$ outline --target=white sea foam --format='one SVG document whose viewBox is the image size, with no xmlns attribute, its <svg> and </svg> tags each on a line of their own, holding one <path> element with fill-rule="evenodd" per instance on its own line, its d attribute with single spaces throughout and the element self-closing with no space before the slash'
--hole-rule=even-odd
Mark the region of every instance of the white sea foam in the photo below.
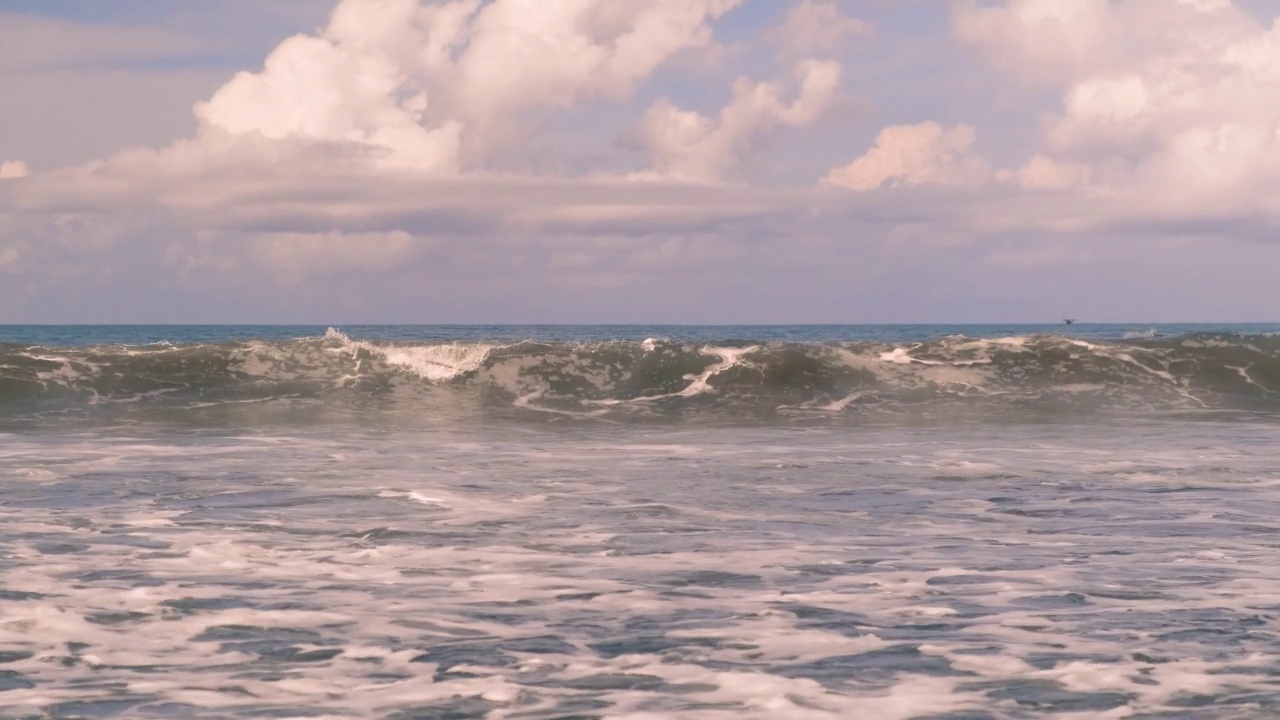
<svg viewBox="0 0 1280 720">
<path fill-rule="evenodd" d="M 1140 331 L 1128 331 L 1123 334 L 1124 339 L 1151 339 L 1159 337 L 1159 333 L 1154 327 L 1149 329 Z"/>
<path fill-rule="evenodd" d="M 881 353 L 879 357 L 882 362 L 904 365 L 907 365 L 918 362 L 929 365 L 929 361 L 923 361 L 917 360 L 911 356 L 909 349 L 898 347 L 890 351 Z"/>
<path fill-rule="evenodd" d="M 285 707 L 316 717 L 387 717 L 398 713 L 557 717 L 586 702 L 609 717 L 804 718 L 961 716 L 1113 718 L 1177 714 L 1191 704 L 1241 712 L 1277 699 L 1270 675 L 1278 649 L 1267 631 L 1267 616 L 1280 601 L 1280 570 L 1269 560 L 1276 471 L 1264 448 L 1274 427 L 1165 427 L 1149 441 L 1101 427 L 995 428 L 941 432 L 678 431 L 489 435 L 384 432 L 182 438 L 4 436 L 0 475 L 43 468 L 42 481 L 12 483 L 0 512 L 7 562 L 0 567 L 0 647 L 19 658 L 4 664 L 6 710 L 33 717 L 60 702 L 88 702 L 102 716 L 243 717 Z"/>
<path fill-rule="evenodd" d="M 675 395 L 682 397 L 691 397 L 708 392 L 714 392 L 714 388 L 707 382 L 714 376 L 740 364 L 745 356 L 760 349 L 757 345 L 740 348 L 710 347 L 702 348 L 701 353 L 718 357 L 721 362 L 708 368 L 699 375 L 688 375 L 685 379 L 690 380 L 691 384 Z"/>
<path fill-rule="evenodd" d="M 631 405 L 641 405 L 671 398 L 690 398 L 718 392 L 709 381 L 717 375 L 744 362 L 746 356 L 759 350 L 759 346 L 736 348 L 705 346 L 700 349 L 701 354 L 716 357 L 719 361 L 697 374 L 688 374 L 683 377 L 689 384 L 679 391 L 667 393 L 646 395 L 629 399 L 613 398 L 588 400 L 586 404 L 600 406 L 607 408 Z M 530 394 L 517 399 L 517 406 L 530 407 L 529 402 L 537 398 L 541 394 Z M 596 412 L 594 416 L 603 416 L 605 412 Z"/>
<path fill-rule="evenodd" d="M 407 370 L 420 377 L 432 382 L 445 382 L 481 368 L 495 345 L 483 343 L 446 343 L 426 345 L 395 345 L 353 340 L 343 333 L 330 327 L 324 337 L 339 344 L 339 352 L 355 355 L 357 351 L 362 350 L 377 356 L 387 363 Z"/>
</svg>

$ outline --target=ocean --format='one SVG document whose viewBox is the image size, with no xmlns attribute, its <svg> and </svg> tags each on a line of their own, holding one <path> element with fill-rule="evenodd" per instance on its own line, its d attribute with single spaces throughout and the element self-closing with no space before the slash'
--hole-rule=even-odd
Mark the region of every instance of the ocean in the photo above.
<svg viewBox="0 0 1280 720">
<path fill-rule="evenodd" d="M 0 718 L 507 718 L 996 720 L 1280 718 L 1280 325 L 1069 325 L 1031 326 L 0 326 Z"/>
</svg>

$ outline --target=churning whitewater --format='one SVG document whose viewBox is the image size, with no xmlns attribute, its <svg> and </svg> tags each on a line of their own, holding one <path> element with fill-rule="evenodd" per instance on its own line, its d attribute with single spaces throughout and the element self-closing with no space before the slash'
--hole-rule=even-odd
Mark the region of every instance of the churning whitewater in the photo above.
<svg viewBox="0 0 1280 720">
<path fill-rule="evenodd" d="M 969 414 L 1010 419 L 1108 411 L 1266 412 L 1280 407 L 1280 336 L 1215 333 L 1091 340 L 1054 334 L 982 338 L 955 335 L 913 342 L 734 341 L 722 344 L 676 339 L 556 341 L 552 340 L 417 342 L 355 340 L 331 328 L 322 336 L 275 340 L 54 347 L 8 343 L 0 345 L 0 411 L 7 421 L 46 418 L 144 419 L 153 410 L 166 420 L 199 420 L 215 411 L 278 417 L 303 407 L 312 419 L 358 411 L 447 423 L 451 411 L 530 420 L 551 419 L 750 421 L 948 419 Z"/>
</svg>

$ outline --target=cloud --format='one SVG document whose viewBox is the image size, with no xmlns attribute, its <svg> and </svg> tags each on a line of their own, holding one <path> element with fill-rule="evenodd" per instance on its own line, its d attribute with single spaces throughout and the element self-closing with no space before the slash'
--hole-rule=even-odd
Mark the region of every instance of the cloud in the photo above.
<svg viewBox="0 0 1280 720">
<path fill-rule="evenodd" d="M 23 214 L 26 229 L 5 270 L 33 274 L 73 265 L 61 251 L 76 235 L 54 226 L 97 221 L 105 211 L 118 221 L 100 223 L 102 237 L 82 247 L 86 275 L 107 282 L 108 268 L 129 263 L 186 284 L 261 272 L 292 288 L 313 280 L 386 274 L 396 269 L 445 262 L 465 265 L 528 256 L 545 268 L 587 268 L 599 275 L 604 265 L 544 257 L 545 253 L 615 257 L 587 238 L 635 236 L 625 262 L 609 272 L 632 273 L 709 252 L 707 234 L 741 220 L 790 211 L 791 198 L 751 190 L 702 187 L 600 174 L 570 179 L 487 169 L 487 160 L 533 127 L 539 112 L 625 101 L 677 54 L 714 46 L 710 23 L 742 0 L 568 0 L 554 4 L 521 0 L 421 2 L 416 0 L 342 0 L 322 31 L 281 41 L 257 72 L 240 72 L 196 106 L 197 133 L 160 148 L 135 147 L 84 165 L 43 172 L 0 198 L 0 208 Z M 817 114 L 839 77 L 835 63 L 805 63 L 797 74 L 795 101 L 782 102 L 783 84 L 743 82 L 712 143 L 724 143 L 719 153 L 745 153 L 778 125 L 801 126 Z M 580 250 L 564 249 L 563 238 L 576 238 Z"/>
<path fill-rule="evenodd" d="M 19 161 L 5 161 L 0 164 L 0 180 L 24 178 L 30 174 L 29 169 L 25 162 Z"/>
<path fill-rule="evenodd" d="M 782 85 L 772 82 L 754 82 L 744 78 L 735 82 L 733 98 L 714 119 L 693 111 L 682 110 L 668 98 L 661 98 L 646 112 L 636 132 L 639 143 L 651 156 L 651 170 L 642 177 L 670 178 L 698 182 L 715 182 L 724 179 L 744 155 L 759 147 L 762 139 L 781 126 L 800 127 L 812 123 L 830 104 L 838 91 L 842 67 L 834 61 L 806 60 L 796 70 L 797 91 L 791 103 L 782 100 Z"/>
<path fill-rule="evenodd" d="M 972 153 L 976 135 L 973 127 L 962 125 L 946 128 L 935 122 L 925 122 L 914 125 L 891 126 L 880 131 L 872 148 L 848 165 L 832 170 L 823 181 L 827 184 L 862 191 L 886 187 L 891 188 L 927 185 L 970 186 L 984 183 L 990 175 L 989 163 Z"/>
<path fill-rule="evenodd" d="M 873 27 L 868 21 L 843 14 L 833 0 L 803 0 L 790 8 L 783 24 L 770 33 L 775 42 L 779 45 L 784 56 L 792 58 L 836 54 L 847 49 L 851 40 L 869 35 L 873 32 Z"/>
<path fill-rule="evenodd" d="M 1051 83 L 1090 72 L 1114 63 L 1129 51 L 1124 41 L 1134 40 L 1121 20 L 1112 14 L 1111 0 L 1013 0 L 1002 5 L 979 5 L 978 0 L 960 0 L 952 17 L 953 31 L 959 39 L 978 48 L 996 68 L 1023 81 Z"/>
<path fill-rule="evenodd" d="M 1093 175 L 1091 166 L 1084 163 L 1056 160 L 1042 154 L 1038 154 L 1033 157 L 1020 169 L 1015 172 L 1004 171 L 1000 176 L 1005 180 L 1013 180 L 1024 188 L 1035 190 L 1066 190 L 1087 185 L 1091 180 Z"/>
<path fill-rule="evenodd" d="M 940 38 L 905 32 L 901 21 L 943 5 L 872 3 L 877 32 L 895 41 L 866 48 L 865 63 L 841 65 L 871 27 L 821 0 L 795 0 L 776 29 L 745 26 L 770 13 L 768 0 L 342 0 L 321 30 L 281 40 L 259 68 L 207 83 L 192 123 L 147 140 L 124 135 L 100 161 L 62 168 L 8 128 L 38 118 L 51 145 L 78 142 L 87 106 L 127 107 L 130 128 L 152 113 L 118 82 L 95 82 L 99 95 L 69 86 L 55 107 L 31 104 L 50 88 L 45 71 L 20 74 L 28 101 L 0 108 L 1 157 L 22 157 L 41 171 L 0 186 L 0 312 L 4 320 L 329 321 L 341 316 L 390 321 L 920 321 L 1025 319 L 1042 310 L 1120 319 L 1105 301 L 1128 297 L 1127 308 L 1190 319 L 1276 298 L 1276 284 L 1262 271 L 1280 248 L 1233 238 L 1269 239 L 1280 218 L 1280 163 L 1276 163 L 1276 32 L 1227 3 L 1018 0 L 959 4 L 951 28 L 991 74 L 965 67 Z M 1249 277 L 1233 300 L 1181 289 L 1167 306 L 1147 290 L 1211 287 L 1201 272 L 1228 279 L 1244 264 Z M 842 116 L 836 104 L 850 91 L 880 92 L 867 106 L 883 120 Z M 1158 280 L 1126 285 L 1159 249 L 1177 244 Z M 932 52 L 956 61 L 936 75 Z M 948 102 L 930 108 L 945 75 Z M 904 293 L 902 277 L 929 278 Z"/>
<path fill-rule="evenodd" d="M 414 0 L 345 0 L 337 6 L 327 27 L 316 36 L 298 35 L 280 44 L 257 73 L 242 72 L 195 110 L 204 128 L 238 136 L 257 133 L 268 138 L 351 144 L 374 150 L 382 166 L 450 173 L 484 167 L 487 156 L 505 143 L 522 114 L 533 109 L 566 107 L 588 98 L 625 99 L 662 64 L 680 51 L 707 46 L 713 39 L 708 23 L 736 6 L 741 0 L 565 0 L 553 3 L 530 0 L 462 0 L 424 5 Z"/>
<path fill-rule="evenodd" d="M 1110 221 L 1162 218 L 1173 221 L 1229 217 L 1280 218 L 1280 61 L 1280 22 L 1267 26 L 1238 6 L 1224 0 L 1180 0 L 1162 3 L 1092 0 L 1013 0 L 999 7 L 960 6 L 953 23 L 960 38 L 976 47 L 996 68 L 1020 78 L 1060 90 L 1061 108 L 1044 119 L 1037 152 L 1025 166 L 1004 176 L 1029 189 L 1073 189 L 1111 198 L 1106 213 Z"/>
<path fill-rule="evenodd" d="M 265 266 L 286 285 L 297 285 L 309 278 L 324 278 L 349 274 L 384 273 L 402 265 L 415 249 L 418 241 L 406 232 L 397 230 L 388 232 L 345 233 L 337 231 L 318 233 L 284 232 L 264 233 L 253 236 L 248 252 L 242 252 L 239 259 Z"/>
<path fill-rule="evenodd" d="M 1112 74 L 1117 68 L 1143 65 L 1156 57 L 1208 55 L 1239 38 L 1256 33 L 1261 27 L 1257 18 L 1229 0 L 1168 0 L 1160 3 L 1143 0 L 1006 0 L 1000 4 L 979 5 L 978 0 L 960 0 L 952 15 L 952 30 L 960 40 L 978 49 L 994 67 L 1023 81 L 1056 86 L 1081 78 Z"/>
<path fill-rule="evenodd" d="M 679 136 L 647 135 L 655 170 L 640 178 L 602 172 L 576 178 L 493 171 L 485 161 L 513 137 L 526 135 L 537 113 L 629 99 L 664 64 L 683 51 L 705 49 L 716 43 L 709 23 L 738 5 L 740 0 L 572 0 L 555 4 L 520 0 L 421 2 L 417 0 L 343 0 L 317 35 L 296 35 L 280 43 L 257 72 L 240 72 L 195 108 L 197 133 L 164 147 L 125 149 L 99 162 L 42 173 L 8 196 L 8 204 L 31 214 L 77 216 L 104 208 L 139 221 L 124 224 L 111 254 L 151 227 L 170 235 L 161 246 L 165 271 L 182 278 L 257 269 L 292 287 L 311 278 L 380 273 L 425 262 L 477 262 L 553 250 L 577 261 L 543 259 L 544 267 L 602 267 L 582 260 L 583 252 L 617 258 L 586 238 L 638 237 L 625 261 L 611 272 L 634 272 L 711 253 L 708 236 L 729 226 L 794 214 L 803 194 L 705 184 L 730 177 L 739 159 L 756 151 L 781 128 L 813 123 L 838 91 L 841 69 L 835 61 L 799 60 L 790 82 L 736 81 L 733 97 L 714 119 L 691 113 L 705 132 Z M 562 247 L 564 237 L 577 239 L 578 251 Z"/>
<path fill-rule="evenodd" d="M 191 134 L 195 126 L 191 105 L 210 96 L 240 65 L 260 64 L 264 54 L 284 37 L 302 28 L 313 28 L 328 15 L 331 4 L 304 0 L 264 0 L 248 3 L 231 0 L 203 0 L 197 3 L 0 3 L 4 6 L 24 5 L 28 13 L 0 12 L 0 159 L 17 155 L 38 168 L 62 167 L 105 157 L 125 146 L 157 146 Z"/>
</svg>

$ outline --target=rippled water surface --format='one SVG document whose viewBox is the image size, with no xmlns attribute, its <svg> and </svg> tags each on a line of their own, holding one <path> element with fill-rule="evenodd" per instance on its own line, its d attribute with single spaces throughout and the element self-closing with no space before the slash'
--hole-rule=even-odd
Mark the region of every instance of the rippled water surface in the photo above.
<svg viewBox="0 0 1280 720">
<path fill-rule="evenodd" d="M 992 718 L 1272 718 L 1280 716 L 1280 456 L 1270 419 L 1215 421 L 1153 417 L 1133 421 L 905 425 L 900 427 L 696 426 L 489 422 L 410 430 L 357 424 L 192 427 L 159 423 L 80 430 L 40 428 L 0 436 L 0 716 L 40 718 L 845 718 L 978 720 Z"/>
</svg>

